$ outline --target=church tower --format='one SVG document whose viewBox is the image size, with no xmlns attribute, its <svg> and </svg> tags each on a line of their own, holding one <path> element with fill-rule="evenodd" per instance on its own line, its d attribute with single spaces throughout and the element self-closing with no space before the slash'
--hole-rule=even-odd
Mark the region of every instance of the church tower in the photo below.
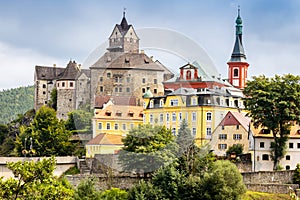
<svg viewBox="0 0 300 200">
<path fill-rule="evenodd" d="M 112 33 L 109 38 L 109 47 L 106 49 L 111 52 L 112 52 L 137 53 L 139 52 L 139 39 L 132 25 L 131 24 L 129 25 L 126 19 L 125 14 L 125 9 L 124 11 L 122 20 L 120 24 L 116 24 L 114 28 Z"/>
<path fill-rule="evenodd" d="M 238 88 L 242 89 L 245 87 L 247 79 L 247 72 L 249 64 L 247 63 L 244 48 L 242 42 L 242 20 L 240 16 L 240 9 L 238 9 L 238 15 L 236 21 L 236 38 L 231 58 L 228 63 L 227 63 L 229 67 L 228 72 L 228 77 L 229 83 Z"/>
</svg>

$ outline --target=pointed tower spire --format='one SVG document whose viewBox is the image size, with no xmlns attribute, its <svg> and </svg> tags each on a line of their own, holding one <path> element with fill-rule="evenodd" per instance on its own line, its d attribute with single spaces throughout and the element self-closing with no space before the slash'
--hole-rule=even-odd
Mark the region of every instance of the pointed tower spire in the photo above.
<svg viewBox="0 0 300 200">
<path fill-rule="evenodd" d="M 236 22 L 236 37 L 234 46 L 232 54 L 230 59 L 228 63 L 229 67 L 228 76 L 229 81 L 232 85 L 242 89 L 243 88 L 244 88 L 246 83 L 247 77 L 247 69 L 249 65 L 246 60 L 246 57 L 242 41 L 242 20 L 240 16 L 240 5 L 238 8 L 238 15 L 235 22 Z"/>
</svg>

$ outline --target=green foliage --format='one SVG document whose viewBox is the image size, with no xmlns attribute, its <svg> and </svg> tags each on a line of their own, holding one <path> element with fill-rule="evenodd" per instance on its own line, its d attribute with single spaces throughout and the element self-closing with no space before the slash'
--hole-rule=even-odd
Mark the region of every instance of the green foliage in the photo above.
<svg viewBox="0 0 300 200">
<path fill-rule="evenodd" d="M 158 199 L 181 200 L 222 200 L 227 199 L 232 200 L 236 200 L 240 199 L 242 194 L 246 193 L 246 188 L 242 181 L 242 177 L 235 165 L 229 161 L 214 161 L 212 154 L 206 151 L 200 151 L 195 160 L 196 169 L 195 174 L 193 174 L 176 170 L 177 163 L 162 167 L 154 173 L 152 180 L 148 182 L 141 182 L 137 185 L 136 185 L 128 191 L 128 199 Z M 201 153 L 205 153 L 207 155 L 201 155 Z"/>
<path fill-rule="evenodd" d="M 5 124 L 17 118 L 18 114 L 24 113 L 28 110 L 33 108 L 34 106 L 34 86 L 28 86 L 26 87 L 21 87 L 13 89 L 5 90 L 1 91 L 0 94 L 0 124 Z"/>
<path fill-rule="evenodd" d="M 7 180 L 0 180 L 0 195 L 1 199 L 41 199 L 39 200 L 46 199 L 65 200 L 72 199 L 73 195 L 73 190 L 69 183 L 64 179 L 61 180 L 52 175 L 55 167 L 55 159 L 56 158 L 52 157 L 48 159 L 43 159 L 37 162 L 31 161 L 8 163 L 8 167 L 13 173 L 16 179 L 11 178 Z"/>
<path fill-rule="evenodd" d="M 229 155 L 233 153 L 236 153 L 234 154 L 238 155 L 243 153 L 244 145 L 242 144 L 232 144 L 234 145 L 230 146 L 226 152 L 227 155 Z"/>
<path fill-rule="evenodd" d="M 72 167 L 71 167 L 66 171 L 62 174 L 66 175 L 71 175 L 80 174 L 80 170 L 75 166 L 74 166 Z"/>
<path fill-rule="evenodd" d="M 8 135 L 9 129 L 8 131 L 8 126 L 3 124 L 0 124 L 0 145 L 2 145 L 6 136 Z"/>
<path fill-rule="evenodd" d="M 128 195 L 126 191 L 124 190 L 122 190 L 118 188 L 112 188 L 109 190 L 103 191 L 100 196 L 101 196 L 101 199 L 110 200 L 126 200 Z"/>
<path fill-rule="evenodd" d="M 50 95 L 50 101 L 48 102 L 48 106 L 54 109 L 55 110 L 57 110 L 57 88 L 53 88 Z"/>
<path fill-rule="evenodd" d="M 64 121 L 60 121 L 57 119 L 55 110 L 49 107 L 43 106 L 38 111 L 32 123 L 29 127 L 21 127 L 21 131 L 20 135 L 16 138 L 16 152 L 20 157 L 25 152 L 22 150 L 28 150 L 26 149 L 34 150 L 36 156 L 50 156 L 54 155 L 57 156 L 61 156 L 72 155 L 74 150 L 74 146 L 69 140 L 72 134 L 72 133 L 65 128 Z"/>
<path fill-rule="evenodd" d="M 163 191 L 159 188 L 155 187 L 151 182 L 147 182 L 143 180 L 142 180 L 137 184 L 133 186 L 133 187 L 129 189 L 128 194 L 128 200 L 159 200 L 164 199 L 163 196 Z"/>
<path fill-rule="evenodd" d="M 146 174 L 151 172 L 157 169 L 161 166 L 166 165 L 173 162 L 176 156 L 177 150 L 177 145 L 174 141 L 174 137 L 171 132 L 171 131 L 161 126 L 142 125 L 129 131 L 129 133 L 123 140 L 124 146 L 122 150 L 120 151 L 119 156 L 120 163 L 125 171 L 134 171 L 138 173 L 142 173 Z"/>
<path fill-rule="evenodd" d="M 99 191 L 96 190 L 95 185 L 95 181 L 92 179 L 85 179 L 80 182 L 74 193 L 74 199 L 77 200 L 99 200 L 101 199 L 101 195 Z"/>
<path fill-rule="evenodd" d="M 93 114 L 90 112 L 82 110 L 75 110 L 69 113 L 68 114 L 68 119 L 66 122 L 66 128 L 69 130 L 76 132 L 91 132 L 92 120 Z"/>
<path fill-rule="evenodd" d="M 292 121 L 296 122 L 300 122 L 300 76 L 296 76 L 289 74 L 281 76 L 276 75 L 274 78 L 267 78 L 264 76 L 253 77 L 253 80 L 247 82 L 247 86 L 244 90 L 244 94 L 248 97 L 245 98 L 246 108 L 250 111 L 249 115 L 253 121 L 254 127 L 262 126 L 267 128 L 273 133 L 274 141 L 271 153 L 274 164 L 273 168 L 276 169 L 279 162 L 283 157 L 286 144 Z"/>
<path fill-rule="evenodd" d="M 300 164 L 298 163 L 295 170 L 294 169 L 293 180 L 294 185 L 295 184 L 299 184 L 300 186 Z"/>
<path fill-rule="evenodd" d="M 190 147 L 194 145 L 194 138 L 192 136 L 191 131 L 188 127 L 188 125 L 185 119 L 181 122 L 180 127 L 178 131 L 178 134 L 176 138 L 176 143 L 177 143 L 179 147 L 178 154 L 179 156 L 186 152 L 190 149 Z"/>
</svg>

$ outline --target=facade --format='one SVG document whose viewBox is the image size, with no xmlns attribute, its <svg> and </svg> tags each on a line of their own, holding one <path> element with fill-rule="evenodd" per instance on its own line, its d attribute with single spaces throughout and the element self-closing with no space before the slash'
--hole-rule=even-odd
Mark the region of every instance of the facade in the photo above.
<svg viewBox="0 0 300 200">
<path fill-rule="evenodd" d="M 85 69 L 81 69 L 81 66 L 74 61 L 70 61 L 65 68 L 57 67 L 54 65 L 53 67 L 41 66 L 35 66 L 35 73 L 34 77 L 35 87 L 35 92 L 34 107 L 37 111 L 41 106 L 46 105 L 50 102 L 51 98 L 51 93 L 55 88 L 57 91 L 57 117 L 62 119 L 66 119 L 68 112 L 79 108 L 89 103 L 90 101 L 90 70 Z"/>
<path fill-rule="evenodd" d="M 249 142 L 248 138 L 249 126 L 251 119 L 245 116 L 246 113 L 233 111 L 229 111 L 220 123 L 213 132 L 211 140 L 209 144 L 210 144 L 211 148 L 216 155 L 219 156 L 225 156 L 227 151 L 229 147 L 234 145 L 235 144 L 240 144 L 244 146 L 243 153 L 248 153 L 249 149 Z"/>
<path fill-rule="evenodd" d="M 252 155 L 253 167 L 252 171 L 273 171 L 273 162 L 271 159 L 271 151 L 270 144 L 274 141 L 273 134 L 267 129 L 263 127 L 254 128 L 252 125 L 249 134 L 249 150 L 251 151 Z M 300 128 L 299 124 L 294 124 L 291 128 L 289 138 L 286 145 L 287 147 L 285 156 L 281 159 L 279 164 L 283 169 L 288 170 L 294 170 L 299 162 L 300 152 Z"/>
<path fill-rule="evenodd" d="M 110 100 L 102 109 L 95 109 L 95 114 L 93 120 L 93 138 L 100 134 L 101 133 L 106 133 L 116 135 L 121 135 L 125 136 L 131 129 L 140 125 L 143 123 L 143 108 L 140 106 L 115 105 L 114 105 Z"/>
<path fill-rule="evenodd" d="M 159 97 L 154 97 L 147 93 L 144 97 L 144 124 L 163 125 L 172 130 L 173 134 L 176 135 L 180 127 L 181 122 L 184 118 L 188 123 L 188 125 L 197 144 L 201 145 L 207 143 L 211 140 L 212 134 L 215 129 L 227 113 L 229 111 L 237 111 L 244 108 L 242 97 L 242 93 L 236 93 L 230 94 L 230 90 L 228 88 L 208 89 L 208 88 L 199 90 L 191 88 L 179 88 L 173 92 Z"/>
</svg>

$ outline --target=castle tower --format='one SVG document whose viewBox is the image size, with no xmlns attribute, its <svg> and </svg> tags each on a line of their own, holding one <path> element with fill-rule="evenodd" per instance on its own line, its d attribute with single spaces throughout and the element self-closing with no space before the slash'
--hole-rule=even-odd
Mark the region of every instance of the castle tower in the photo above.
<svg viewBox="0 0 300 200">
<path fill-rule="evenodd" d="M 229 67 L 228 72 L 228 77 L 229 83 L 238 88 L 242 89 L 245 87 L 247 79 L 247 72 L 249 64 L 247 63 L 244 48 L 242 42 L 242 20 L 240 16 L 240 9 L 238 9 L 238 15 L 236 21 L 236 38 L 231 58 L 228 63 L 227 63 Z"/>
<path fill-rule="evenodd" d="M 109 47 L 106 49 L 112 52 L 122 52 L 129 53 L 127 52 L 138 53 L 139 51 L 139 39 L 132 25 L 128 25 L 128 23 L 125 16 L 125 9 L 124 11 L 122 20 L 120 24 L 116 24 L 114 29 L 112 33 L 109 38 Z"/>
</svg>

